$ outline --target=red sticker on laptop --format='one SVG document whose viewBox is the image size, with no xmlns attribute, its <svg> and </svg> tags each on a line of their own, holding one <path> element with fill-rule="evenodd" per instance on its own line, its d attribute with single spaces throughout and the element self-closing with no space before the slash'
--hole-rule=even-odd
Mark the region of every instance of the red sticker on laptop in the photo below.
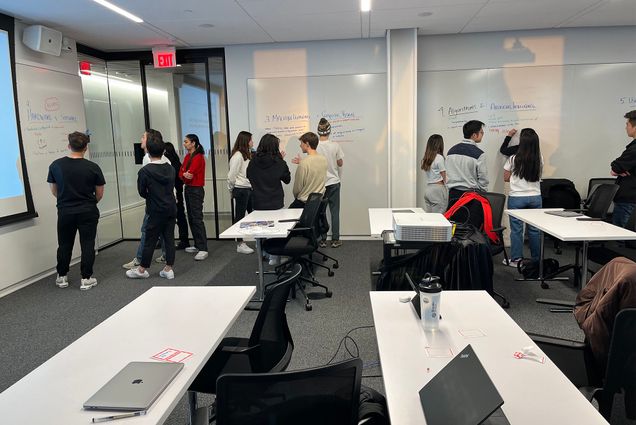
<svg viewBox="0 0 636 425">
<path fill-rule="evenodd" d="M 175 363 L 181 363 L 191 356 L 193 355 L 193 353 L 185 351 L 172 348 L 167 348 L 152 356 L 151 358 L 157 360 Z"/>
</svg>

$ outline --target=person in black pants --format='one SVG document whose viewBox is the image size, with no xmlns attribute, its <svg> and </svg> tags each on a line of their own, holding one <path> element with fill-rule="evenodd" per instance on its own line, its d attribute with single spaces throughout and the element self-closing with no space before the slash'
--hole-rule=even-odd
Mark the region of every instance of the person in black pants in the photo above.
<svg viewBox="0 0 636 425">
<path fill-rule="evenodd" d="M 250 161 L 252 154 L 251 150 L 253 145 L 252 134 L 246 131 L 241 131 L 238 135 L 232 150 L 229 163 L 228 178 L 228 187 L 235 206 L 234 211 L 233 224 L 245 217 L 246 213 L 251 213 L 253 209 L 251 196 L 252 194 L 252 187 L 246 175 L 246 171 Z M 250 254 L 254 252 L 242 239 L 238 239 L 237 252 L 244 254 Z"/>
<path fill-rule="evenodd" d="M 148 217 L 146 228 L 146 235 L 142 253 L 141 264 L 137 267 L 127 271 L 126 276 L 133 279 L 149 277 L 148 269 L 151 264 L 153 252 L 160 235 L 164 239 L 166 255 L 166 264 L 159 274 L 161 278 L 174 279 L 173 265 L 175 258 L 174 234 L 175 218 L 177 214 L 177 208 L 174 193 L 175 172 L 172 165 L 161 161 L 164 150 L 164 142 L 150 133 L 146 140 L 146 148 L 150 158 L 150 163 L 140 169 L 138 173 L 137 184 L 139 195 L 146 199 L 146 213 Z"/>
<path fill-rule="evenodd" d="M 164 155 L 169 159 L 172 166 L 175 170 L 175 187 L 177 211 L 177 216 L 176 216 L 179 238 L 179 242 L 176 246 L 176 250 L 182 250 L 189 246 L 188 227 L 188 223 L 186 218 L 183 191 L 184 183 L 178 176 L 178 174 L 182 164 L 173 144 L 169 142 L 164 142 L 165 150 Z"/>
<path fill-rule="evenodd" d="M 103 197 L 105 181 L 102 171 L 98 165 L 84 158 L 89 141 L 88 136 L 79 132 L 75 132 L 68 135 L 70 154 L 66 157 L 57 159 L 50 165 L 47 179 L 52 193 L 57 199 L 58 218 L 57 225 L 58 246 L 57 253 L 57 272 L 56 285 L 62 289 L 68 286 L 68 273 L 76 233 L 79 231 L 81 248 L 81 290 L 87 290 L 98 284 L 96 278 L 92 277 L 95 257 L 95 242 L 99 213 L 97 204 Z"/>
<path fill-rule="evenodd" d="M 615 183 L 619 185 L 619 189 L 614 198 L 613 224 L 622 227 L 626 227 L 629 219 L 636 207 L 636 109 L 625 114 L 626 122 L 626 132 L 628 137 L 632 139 L 620 156 L 611 163 L 610 175 L 618 177 Z"/>
</svg>

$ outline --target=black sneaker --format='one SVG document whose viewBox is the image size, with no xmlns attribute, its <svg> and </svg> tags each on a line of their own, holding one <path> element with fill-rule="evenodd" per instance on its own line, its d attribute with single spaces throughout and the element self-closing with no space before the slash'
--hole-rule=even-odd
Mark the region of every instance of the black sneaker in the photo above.
<svg viewBox="0 0 636 425">
<path fill-rule="evenodd" d="M 180 243 L 175 246 L 176 251 L 177 250 L 183 250 L 188 247 L 189 247 L 189 244 L 187 243 Z"/>
</svg>

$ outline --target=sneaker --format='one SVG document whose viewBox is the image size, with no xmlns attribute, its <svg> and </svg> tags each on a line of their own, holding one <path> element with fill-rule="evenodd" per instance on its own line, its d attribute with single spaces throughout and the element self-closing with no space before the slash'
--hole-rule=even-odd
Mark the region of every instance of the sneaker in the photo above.
<svg viewBox="0 0 636 425">
<path fill-rule="evenodd" d="M 506 265 L 511 267 L 518 268 L 518 263 L 522 260 L 518 259 L 514 260 L 510 260 L 506 261 L 506 259 L 503 259 L 502 264 Z"/>
<path fill-rule="evenodd" d="M 185 248 L 185 252 L 190 253 L 197 253 L 199 250 L 195 247 L 189 246 Z"/>
<path fill-rule="evenodd" d="M 140 260 L 135 257 L 133 260 L 128 263 L 124 264 L 122 267 L 125 269 L 133 269 L 140 265 Z"/>
<path fill-rule="evenodd" d="M 67 276 L 60 276 L 58 275 L 56 279 L 56 285 L 60 288 L 64 288 L 68 287 L 68 281 Z"/>
<path fill-rule="evenodd" d="M 160 255 L 162 256 L 156 258 L 155 261 L 155 262 L 160 263 L 165 263 L 166 261 L 166 259 L 164 255 Z"/>
<path fill-rule="evenodd" d="M 237 245 L 237 252 L 239 253 L 246 254 L 250 254 L 254 252 L 254 250 L 247 245 L 247 244 L 243 242 Z"/>
<path fill-rule="evenodd" d="M 319 243 L 319 247 L 322 248 L 328 247 L 327 246 L 327 241 L 325 240 L 321 240 Z"/>
<path fill-rule="evenodd" d="M 159 272 L 159 276 L 163 278 L 165 278 L 169 280 L 174 279 L 174 272 L 172 269 L 168 271 L 162 270 Z"/>
<path fill-rule="evenodd" d="M 97 279 L 93 277 L 89 277 L 91 278 L 81 279 L 80 291 L 81 290 L 88 290 L 97 285 Z"/>
<path fill-rule="evenodd" d="M 194 258 L 194 260 L 201 261 L 201 260 L 205 260 L 208 256 L 208 252 L 206 251 L 198 251 Z"/>
<path fill-rule="evenodd" d="M 133 279 L 137 279 L 148 278 L 149 274 L 147 270 L 144 270 L 144 273 L 140 272 L 138 268 L 136 267 L 127 271 L 126 274 L 127 277 Z"/>
<path fill-rule="evenodd" d="M 272 255 L 270 255 L 268 264 L 271 266 L 276 266 L 280 264 L 281 263 L 280 258 L 280 256 Z"/>
<path fill-rule="evenodd" d="M 333 248 L 337 248 L 341 246 L 342 246 L 342 242 L 339 240 L 333 240 L 331 244 L 332 249 Z"/>
</svg>

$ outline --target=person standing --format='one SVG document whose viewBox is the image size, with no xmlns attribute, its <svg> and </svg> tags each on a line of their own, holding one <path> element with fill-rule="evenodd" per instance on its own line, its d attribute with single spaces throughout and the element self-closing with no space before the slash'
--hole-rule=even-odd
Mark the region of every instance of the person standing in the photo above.
<svg viewBox="0 0 636 425">
<path fill-rule="evenodd" d="M 421 162 L 421 168 L 426 173 L 427 179 L 427 183 L 424 195 L 425 211 L 433 213 L 444 213 L 448 205 L 448 191 L 445 184 L 446 180 L 446 176 L 445 159 L 443 155 L 444 146 L 443 137 L 438 134 L 433 134 L 428 139 L 424 156 Z"/>
<path fill-rule="evenodd" d="M 500 148 L 500 153 L 505 156 L 509 157 L 517 153 L 519 146 L 518 144 L 511 146 L 509 145 L 512 139 L 516 134 L 518 130 L 514 129 L 509 130 Z"/>
<path fill-rule="evenodd" d="M 326 158 L 318 153 L 316 149 L 319 143 L 318 136 L 310 131 L 300 136 L 300 148 L 307 156 L 301 160 L 299 156 L 292 161 L 294 164 L 298 164 L 295 175 L 293 188 L 293 192 L 295 199 L 289 208 L 304 208 L 306 201 L 311 193 L 320 193 L 324 195 L 326 175 L 328 166 Z"/>
<path fill-rule="evenodd" d="M 161 278 L 174 279 L 173 267 L 175 258 L 174 231 L 177 208 L 174 193 L 175 172 L 171 164 L 162 161 L 164 150 L 164 144 L 161 138 L 149 135 L 146 141 L 146 148 L 150 158 L 150 163 L 140 169 L 138 173 L 137 186 L 139 195 L 145 200 L 148 219 L 146 223 L 145 235 L 141 264 L 137 267 L 126 271 L 126 276 L 133 279 L 146 278 L 150 277 L 147 269 L 151 266 L 153 252 L 160 236 L 164 242 L 166 264 L 159 274 Z"/>
<path fill-rule="evenodd" d="M 340 196 L 341 180 L 340 175 L 343 164 L 344 154 L 340 144 L 330 140 L 331 126 L 328 120 L 321 118 L 318 125 L 317 132 L 319 136 L 318 153 L 326 158 L 328 166 L 325 184 L 325 197 L 328 203 L 328 207 L 330 211 L 332 238 L 331 247 L 336 248 L 341 247 L 340 234 L 339 212 L 340 208 Z M 326 247 L 327 233 L 321 235 L 320 247 Z"/>
<path fill-rule="evenodd" d="M 542 201 L 540 183 L 542 172 L 543 162 L 540 150 L 539 137 L 533 128 L 525 128 L 521 130 L 518 152 L 508 159 L 504 167 L 504 181 L 510 182 L 510 190 L 508 200 L 508 209 L 534 209 L 542 207 Z M 515 267 L 523 257 L 524 222 L 509 215 L 511 232 L 511 252 L 510 261 L 503 260 L 504 265 Z M 531 255 L 532 260 L 538 261 L 540 256 L 540 231 L 533 226 L 527 225 L 528 231 Z"/>
<path fill-rule="evenodd" d="M 194 259 L 198 261 L 208 258 L 207 236 L 203 218 L 204 185 L 205 181 L 205 165 L 204 150 L 197 135 L 193 134 L 186 134 L 184 141 L 184 147 L 188 153 L 185 157 L 179 173 L 179 178 L 185 183 L 185 201 L 190 229 L 196 246 L 184 248 L 187 253 L 196 253 Z"/>
<path fill-rule="evenodd" d="M 614 207 L 612 220 L 615 225 L 622 227 L 626 227 L 630 216 L 633 212 L 636 205 L 636 109 L 625 114 L 626 122 L 626 130 L 627 136 L 633 139 L 626 147 L 620 157 L 611 162 L 611 175 L 618 177 L 616 182 L 619 186 L 619 189 L 614 198 Z"/>
<path fill-rule="evenodd" d="M 186 217 L 183 193 L 184 183 L 179 177 L 179 171 L 182 165 L 182 164 L 173 144 L 169 142 L 164 142 L 165 150 L 164 155 L 170 162 L 175 172 L 175 189 L 177 210 L 177 214 L 176 218 L 177 222 L 179 241 L 175 248 L 177 250 L 181 250 L 189 247 L 188 224 Z"/>
<path fill-rule="evenodd" d="M 287 164 L 284 160 L 285 152 L 279 151 L 280 140 L 272 134 L 267 133 L 260 140 L 256 153 L 247 166 L 246 173 L 252 187 L 253 208 L 256 210 L 274 210 L 284 208 L 284 194 L 282 183 L 289 184 L 291 180 L 291 175 Z"/>
<path fill-rule="evenodd" d="M 58 247 L 57 252 L 57 272 L 56 285 L 61 288 L 68 287 L 68 272 L 76 233 L 79 232 L 81 251 L 81 263 L 80 267 L 81 275 L 80 290 L 88 290 L 97 285 L 97 280 L 93 276 L 93 268 L 95 257 L 95 243 L 99 214 L 97 204 L 103 197 L 105 181 L 102 171 L 98 165 L 84 158 L 90 140 L 88 136 L 79 132 L 74 132 L 68 135 L 68 147 L 70 151 L 68 156 L 55 160 L 49 167 L 47 181 L 53 196 L 57 198 L 56 204 L 58 213 L 57 226 Z"/>
<path fill-rule="evenodd" d="M 238 135 L 232 150 L 229 163 L 228 178 L 228 188 L 234 201 L 234 213 L 233 224 L 245 217 L 246 213 L 252 213 L 252 188 L 246 173 L 251 157 L 251 150 L 253 145 L 252 134 L 246 131 L 241 131 Z M 237 247 L 237 253 L 250 254 L 254 252 L 243 240 L 239 240 Z"/>
</svg>

